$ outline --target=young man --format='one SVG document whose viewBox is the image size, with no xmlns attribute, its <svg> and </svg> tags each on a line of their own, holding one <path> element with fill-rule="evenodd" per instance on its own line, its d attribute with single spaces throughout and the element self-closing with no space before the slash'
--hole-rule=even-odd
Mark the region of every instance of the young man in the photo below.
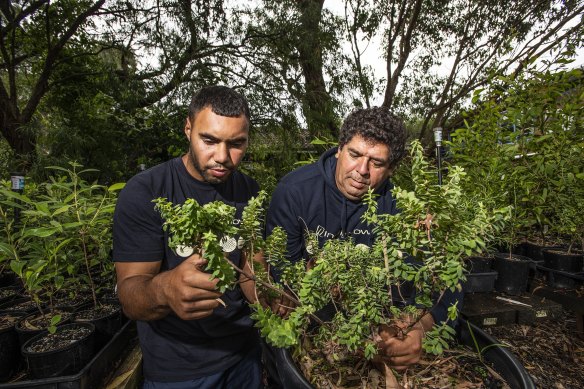
<svg viewBox="0 0 584 389">
<path fill-rule="evenodd" d="M 266 227 L 268 236 L 276 226 L 281 226 L 288 234 L 287 250 L 290 260 L 295 261 L 309 258 L 311 251 L 305 240 L 307 230 L 317 234 L 320 246 L 333 237 L 351 237 L 356 244 L 372 245 L 374 237 L 369 227 L 360 220 L 367 207 L 360 201 L 371 187 L 377 195 L 378 213 L 396 214 L 398 209 L 391 193 L 392 186 L 388 179 L 406 152 L 405 147 L 406 133 L 403 121 L 384 108 L 358 109 L 347 117 L 341 129 L 338 148 L 329 150 L 322 155 L 318 162 L 299 168 L 283 178 L 275 190 L 268 212 Z M 435 323 L 446 320 L 447 307 L 459 297 L 448 293 L 429 314 L 423 317 L 419 324 L 402 340 L 382 332 L 379 347 L 386 362 L 397 369 L 402 370 L 419 361 L 423 336 Z"/>
<path fill-rule="evenodd" d="M 190 146 L 187 154 L 152 168 L 133 177 L 120 194 L 114 217 L 113 237 L 118 296 L 126 315 L 137 322 L 140 343 L 143 355 L 144 388 L 261 388 L 261 367 L 258 335 L 249 316 L 250 311 L 244 297 L 253 286 L 251 282 L 243 283 L 222 295 L 217 290 L 209 274 L 204 272 L 205 261 L 188 246 L 174 252 L 168 246 L 168 233 L 162 229 L 163 220 L 155 209 L 152 200 L 162 197 L 178 205 L 192 197 L 201 204 L 219 200 L 237 208 L 234 224 L 239 222 L 243 208 L 251 197 L 257 195 L 259 188 L 255 181 L 236 170 L 248 146 L 250 114 L 246 99 L 230 88 L 219 86 L 202 88 L 193 96 L 184 130 Z M 242 266 L 245 259 L 237 248 L 225 246 L 226 254 L 236 265 Z"/>
</svg>

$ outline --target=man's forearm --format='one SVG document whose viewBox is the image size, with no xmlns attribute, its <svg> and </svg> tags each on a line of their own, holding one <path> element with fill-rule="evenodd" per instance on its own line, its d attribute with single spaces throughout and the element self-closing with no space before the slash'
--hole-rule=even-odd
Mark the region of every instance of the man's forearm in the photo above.
<svg viewBox="0 0 584 389">
<path fill-rule="evenodd" d="M 140 320 L 147 321 L 160 319 L 168 315 L 171 311 L 170 307 L 165 302 L 163 294 L 163 283 L 165 276 L 164 272 L 155 276 L 137 275 L 125 279 L 122 283 L 118 284 L 118 295 L 124 312 L 127 317 L 133 320 Z"/>
</svg>

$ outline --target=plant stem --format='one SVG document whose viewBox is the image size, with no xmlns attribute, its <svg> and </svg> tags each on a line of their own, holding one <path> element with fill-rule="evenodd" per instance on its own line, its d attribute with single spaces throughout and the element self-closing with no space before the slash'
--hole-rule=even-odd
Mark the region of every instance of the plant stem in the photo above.
<svg viewBox="0 0 584 389">
<path fill-rule="evenodd" d="M 257 283 L 259 283 L 263 286 L 285 297 L 298 306 L 303 304 L 298 300 L 289 294 L 277 288 L 266 282 L 255 277 L 255 275 L 249 273 L 235 265 L 231 260 L 225 258 L 228 263 L 238 272 L 242 274 L 249 279 Z M 310 317 L 314 319 L 318 324 L 322 325 L 326 324 L 322 320 L 315 315 L 310 313 Z"/>
</svg>

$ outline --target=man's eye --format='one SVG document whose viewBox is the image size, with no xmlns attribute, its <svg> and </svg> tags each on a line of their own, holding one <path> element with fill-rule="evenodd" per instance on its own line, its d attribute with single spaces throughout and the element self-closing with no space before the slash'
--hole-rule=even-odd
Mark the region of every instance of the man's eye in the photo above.
<svg viewBox="0 0 584 389">
<path fill-rule="evenodd" d="M 202 138 L 202 139 L 205 144 L 209 144 L 210 145 L 216 143 L 215 140 L 208 138 Z"/>
</svg>

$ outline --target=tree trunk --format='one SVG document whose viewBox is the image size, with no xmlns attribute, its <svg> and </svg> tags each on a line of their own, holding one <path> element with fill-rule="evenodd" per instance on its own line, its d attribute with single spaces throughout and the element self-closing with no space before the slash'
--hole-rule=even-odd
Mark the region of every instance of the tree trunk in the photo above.
<svg viewBox="0 0 584 389">
<path fill-rule="evenodd" d="M 338 134 L 338 130 L 336 126 L 332 100 L 326 89 L 323 74 L 323 63 L 320 39 L 320 22 L 324 0 L 299 0 L 298 4 L 301 14 L 300 18 L 301 24 L 301 34 L 298 43 L 299 59 L 305 81 L 305 95 L 302 102 L 303 110 L 307 123 L 310 136 L 326 136 L 336 138 Z"/>
<path fill-rule="evenodd" d="M 6 114 L 6 112 L 1 112 L 2 134 L 15 154 L 18 165 L 13 167 L 25 171 L 29 168 L 35 155 L 36 143 L 35 135 L 25 129 L 19 120 Z"/>
</svg>

